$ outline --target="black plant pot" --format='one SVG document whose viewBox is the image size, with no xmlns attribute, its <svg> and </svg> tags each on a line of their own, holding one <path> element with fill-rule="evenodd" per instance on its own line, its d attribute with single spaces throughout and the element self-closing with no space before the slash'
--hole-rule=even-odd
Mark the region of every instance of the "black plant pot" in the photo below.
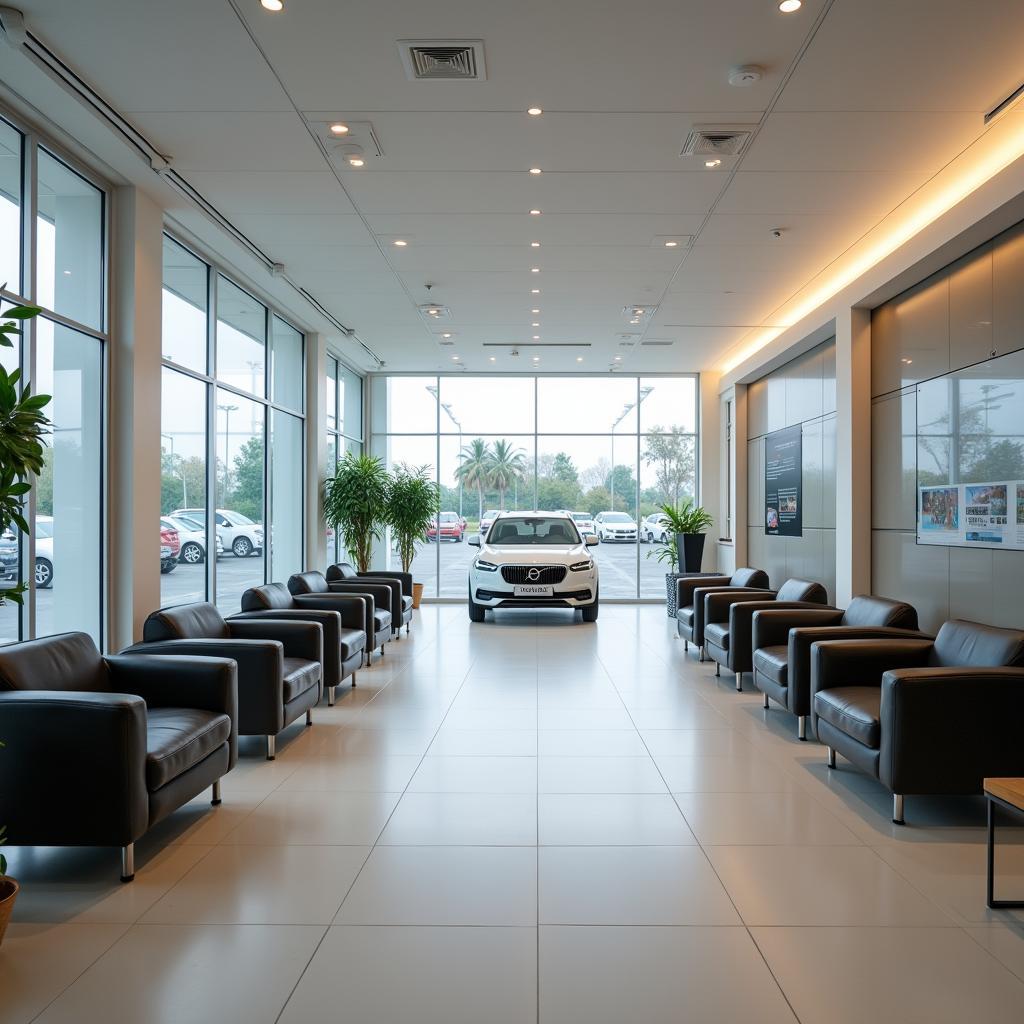
<svg viewBox="0 0 1024 1024">
<path fill-rule="evenodd" d="M 681 572 L 690 573 L 700 572 L 701 570 L 706 534 L 676 534 L 677 553 Z"/>
</svg>

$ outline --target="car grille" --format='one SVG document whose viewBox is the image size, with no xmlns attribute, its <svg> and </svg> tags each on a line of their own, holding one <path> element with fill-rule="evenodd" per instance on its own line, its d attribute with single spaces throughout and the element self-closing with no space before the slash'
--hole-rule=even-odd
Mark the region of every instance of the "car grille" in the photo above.
<svg viewBox="0 0 1024 1024">
<path fill-rule="evenodd" d="M 522 584 L 556 584 L 563 581 L 567 571 L 565 566 L 503 565 L 501 569 L 503 579 L 507 582 L 515 585 Z M 528 576 L 532 569 L 539 571 L 539 577 L 535 579 Z"/>
</svg>

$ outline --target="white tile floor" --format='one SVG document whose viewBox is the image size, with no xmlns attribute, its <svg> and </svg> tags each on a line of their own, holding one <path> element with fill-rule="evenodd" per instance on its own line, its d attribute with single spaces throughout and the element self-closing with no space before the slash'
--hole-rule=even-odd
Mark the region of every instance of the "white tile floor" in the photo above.
<svg viewBox="0 0 1024 1024">
<path fill-rule="evenodd" d="M 820 746 L 796 741 L 793 720 L 684 654 L 659 606 L 605 606 L 595 627 L 557 613 L 510 615 L 471 628 L 461 607 L 433 605 L 419 612 L 412 636 L 393 645 L 334 709 L 320 708 L 313 729 L 291 728 L 271 765 L 249 742 L 216 810 L 197 800 L 139 843 L 137 880 L 121 887 L 115 850 L 10 850 L 11 870 L 24 886 L 0 959 L 0 1022 L 221 1022 L 483 1024 L 636 1022 L 956 1023 L 1024 1021 L 1024 913 L 988 912 L 984 904 L 984 808 L 979 800 L 907 800 L 908 827 L 891 825 L 887 793 L 846 764 L 829 773 Z M 1024 894 L 1024 845 L 1007 833 L 999 864 L 1001 887 Z"/>
</svg>

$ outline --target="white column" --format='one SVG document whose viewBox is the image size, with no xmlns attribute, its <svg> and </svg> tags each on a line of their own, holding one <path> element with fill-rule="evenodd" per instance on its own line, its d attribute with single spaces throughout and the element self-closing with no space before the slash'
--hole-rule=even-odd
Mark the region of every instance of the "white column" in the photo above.
<svg viewBox="0 0 1024 1024">
<path fill-rule="evenodd" d="M 327 471 L 327 456 L 326 433 L 327 429 L 326 386 L 327 347 L 325 337 L 320 334 L 306 334 L 306 430 L 305 517 L 305 564 L 307 569 L 323 571 L 327 564 L 326 531 L 322 505 L 322 490 Z"/>
<path fill-rule="evenodd" d="M 836 382 L 837 404 L 836 445 L 836 602 L 840 607 L 846 606 L 854 595 L 871 592 L 871 358 L 870 310 L 853 308 L 840 311 L 836 320 Z"/>
<path fill-rule="evenodd" d="M 106 647 L 114 651 L 140 638 L 144 618 L 161 604 L 159 567 L 161 363 L 162 210 L 156 202 L 133 187 L 119 187 L 113 193 L 112 229 L 110 386 L 109 390 L 108 565 L 109 612 Z"/>
</svg>

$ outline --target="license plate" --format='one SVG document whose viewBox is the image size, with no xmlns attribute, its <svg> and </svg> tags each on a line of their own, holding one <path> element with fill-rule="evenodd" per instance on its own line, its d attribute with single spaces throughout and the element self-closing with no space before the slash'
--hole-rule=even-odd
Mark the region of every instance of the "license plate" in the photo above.
<svg viewBox="0 0 1024 1024">
<path fill-rule="evenodd" d="M 553 587 L 549 585 L 516 585 L 513 592 L 514 597 L 553 597 Z"/>
</svg>

